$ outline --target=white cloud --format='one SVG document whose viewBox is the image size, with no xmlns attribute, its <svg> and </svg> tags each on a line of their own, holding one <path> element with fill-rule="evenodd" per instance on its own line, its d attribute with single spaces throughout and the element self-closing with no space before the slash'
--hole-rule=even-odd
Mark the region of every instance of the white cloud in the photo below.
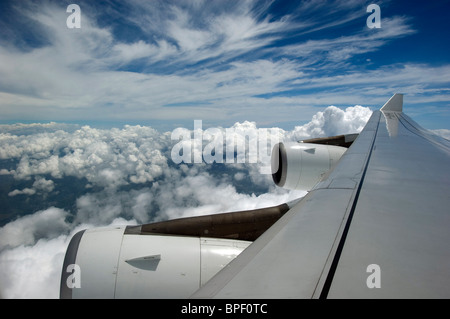
<svg viewBox="0 0 450 319">
<path fill-rule="evenodd" d="M 24 188 L 23 190 L 19 190 L 17 189 L 8 193 L 8 196 L 14 197 L 13 196 L 25 194 L 26 195 L 33 195 L 37 192 L 35 190 L 28 188 Z"/>
<path fill-rule="evenodd" d="M 436 130 L 432 130 L 433 133 L 438 135 L 448 140 L 450 140 L 450 130 L 446 129 L 440 129 Z"/>
<path fill-rule="evenodd" d="M 0 273 L 1 292 L 2 298 L 14 299 L 21 298 L 43 298 L 59 298 L 59 284 L 61 276 L 62 265 L 66 248 L 70 239 L 66 234 L 49 240 L 40 240 L 36 244 L 27 246 L 22 245 L 10 250 L 6 250 L 0 253 L 0 265 L 2 269 Z"/>
<path fill-rule="evenodd" d="M 2 133 L 0 137 L 1 149 L 0 158 L 5 159 L 18 158 L 19 163 L 14 171 L 8 171 L 4 170 L 2 174 L 13 174 L 16 179 L 28 179 L 36 175 L 50 175 L 54 178 L 61 178 L 65 176 L 72 176 L 86 179 L 93 184 L 104 187 L 115 188 L 130 183 L 143 183 L 152 181 L 163 174 L 163 168 L 167 166 L 167 158 L 162 154 L 160 149 L 154 149 L 155 145 L 160 148 L 168 147 L 169 143 L 167 137 L 148 127 L 137 127 L 126 126 L 122 129 L 100 130 L 86 126 L 74 132 L 70 133 L 59 130 L 55 132 L 20 136 Z M 32 187 L 39 191 L 51 191 L 51 182 L 39 178 Z"/>
<path fill-rule="evenodd" d="M 45 196 L 48 193 L 53 191 L 55 186 L 54 187 L 54 182 L 51 180 L 47 180 L 44 178 L 37 176 L 35 177 L 35 181 L 33 184 L 31 189 L 27 187 L 21 190 L 17 189 L 13 191 L 8 193 L 8 196 L 24 195 L 28 195 L 41 194 Z"/>
<path fill-rule="evenodd" d="M 135 197 L 135 202 L 133 206 L 132 207 L 132 213 L 136 220 L 143 221 L 148 221 L 148 213 L 150 210 L 153 199 L 153 194 L 149 192 L 143 192 L 145 193 L 141 193 Z"/>
<path fill-rule="evenodd" d="M 63 233 L 67 233 L 70 227 L 70 225 L 64 220 L 67 216 L 67 212 L 58 208 L 52 207 L 45 210 L 36 212 L 36 213 L 22 217 L 0 228 L 0 251 L 5 250 L 3 249 L 17 247 L 21 245 L 30 245 L 35 244 L 40 238 L 50 239 L 58 236 Z"/>
<path fill-rule="evenodd" d="M 63 262 L 66 250 L 72 236 L 80 230 L 93 227 L 92 225 L 82 224 L 76 227 L 69 232 L 65 231 L 59 232 L 58 236 L 48 236 L 37 240 L 36 238 L 28 243 L 23 242 L 22 244 L 13 248 L 0 251 L 0 294 L 2 298 L 13 299 L 50 299 L 54 299 L 59 298 L 60 281 Z M 41 225 L 48 221 L 47 217 L 45 212 L 55 209 L 51 208 L 43 213 L 35 213 L 32 218 Z M 112 220 L 109 226 L 120 225 L 135 224 L 135 221 L 127 221 L 121 218 Z M 23 221 L 18 223 L 27 223 Z"/>
<path fill-rule="evenodd" d="M 53 191 L 55 186 L 53 181 L 51 180 L 46 180 L 45 178 L 37 177 L 34 183 L 33 184 L 33 188 L 39 191 L 47 193 Z"/>
<path fill-rule="evenodd" d="M 241 172 L 239 172 L 234 175 L 234 179 L 238 181 L 242 181 L 245 177 L 245 173 Z"/>
<path fill-rule="evenodd" d="M 0 169 L 0 175 L 10 175 L 14 173 L 6 169 Z"/>
<path fill-rule="evenodd" d="M 324 112 L 319 112 L 313 116 L 312 121 L 302 126 L 298 126 L 291 132 L 287 134 L 289 139 L 294 140 L 299 140 L 314 137 L 318 137 L 333 136 L 343 134 L 358 133 L 362 130 L 373 112 L 369 108 L 360 106 L 355 106 L 346 108 L 345 111 L 333 106 L 328 107 Z"/>
<path fill-rule="evenodd" d="M 310 64 L 320 61 L 332 69 L 336 67 L 332 65 L 346 63 L 349 59 L 357 55 L 375 51 L 384 45 L 396 38 L 403 37 L 416 32 L 408 25 L 408 21 L 403 17 L 383 18 L 383 28 L 374 32 L 368 32 L 368 29 L 362 28 L 358 33 L 345 35 L 335 38 L 321 39 L 317 40 L 313 39 L 304 42 L 287 45 L 281 49 L 286 55 L 298 57 Z M 339 19 L 339 23 L 344 20 Z"/>
</svg>

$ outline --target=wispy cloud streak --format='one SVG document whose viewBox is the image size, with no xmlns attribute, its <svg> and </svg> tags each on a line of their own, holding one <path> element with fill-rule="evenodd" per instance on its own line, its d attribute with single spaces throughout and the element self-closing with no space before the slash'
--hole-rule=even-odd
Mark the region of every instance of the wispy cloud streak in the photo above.
<svg viewBox="0 0 450 319">
<path fill-rule="evenodd" d="M 360 1 L 343 2 L 301 1 L 286 8 L 273 1 L 198 1 L 191 2 L 136 1 L 123 4 L 112 0 L 103 5 L 82 1 L 82 29 L 68 29 L 64 23 L 68 15 L 60 4 L 51 1 L 40 3 L 26 1 L 10 6 L 15 15 L 6 20 L 4 35 L 30 36 L 34 41 L 11 41 L 1 36 L 0 59 L 0 111 L 4 120 L 45 120 L 100 121 L 120 119 L 124 121 L 149 120 L 178 120 L 186 118 L 217 118 L 229 124 L 249 119 L 266 123 L 274 117 L 276 107 L 280 110 L 277 122 L 284 122 L 297 116 L 299 121 L 306 121 L 314 112 L 313 107 L 334 104 L 345 106 L 360 104 L 376 105 L 396 90 L 424 98 L 441 107 L 441 97 L 431 98 L 438 88 L 448 87 L 447 64 L 437 71 L 444 77 L 436 76 L 437 67 L 411 62 L 379 65 L 364 56 L 378 52 L 394 41 L 417 33 L 410 19 L 404 16 L 384 16 L 382 29 L 372 30 L 365 27 L 366 11 Z M 35 27 L 33 32 L 16 26 L 23 21 Z"/>
</svg>

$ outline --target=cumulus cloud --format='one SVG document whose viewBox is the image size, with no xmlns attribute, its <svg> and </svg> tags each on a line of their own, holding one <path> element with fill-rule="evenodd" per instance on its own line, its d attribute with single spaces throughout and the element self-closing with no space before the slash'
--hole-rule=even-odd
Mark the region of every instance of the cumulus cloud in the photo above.
<svg viewBox="0 0 450 319">
<path fill-rule="evenodd" d="M 0 169 L 0 175 L 12 175 L 10 174 L 14 173 L 6 169 Z"/>
<path fill-rule="evenodd" d="M 32 188 L 25 188 L 21 190 L 17 189 L 8 193 L 8 196 L 25 195 L 33 195 L 37 193 L 48 193 L 53 191 L 55 186 L 54 187 L 54 182 L 51 180 L 47 180 L 44 178 L 37 176 L 36 175 L 35 181 L 32 186 Z"/>
<path fill-rule="evenodd" d="M 16 235 L 16 245 L 21 241 L 23 243 L 13 248 L 5 249 L 0 252 L 0 263 L 1 267 L 0 276 L 0 294 L 2 298 L 15 299 L 19 298 L 48 299 L 54 299 L 59 298 L 59 291 L 62 266 L 66 250 L 72 236 L 80 230 L 93 227 L 93 225 L 85 224 L 81 224 L 75 227 L 69 232 L 67 227 L 60 221 L 58 226 L 44 237 L 40 238 L 29 238 L 27 244 Z M 48 210 L 34 214 L 33 221 L 41 225 L 49 221 L 48 216 L 62 214 L 53 207 Z M 114 220 L 107 226 L 134 224 L 133 222 L 119 218 Z M 15 227 L 27 227 L 28 220 L 21 219 L 16 222 Z M 5 236 L 5 231 L 3 227 L 0 231 L 0 236 Z M 60 230 L 59 234 L 55 233 L 59 226 Z"/>
<path fill-rule="evenodd" d="M 0 264 L 2 268 L 0 272 L 0 281 L 2 298 L 14 299 L 19 298 L 59 298 L 59 282 L 65 251 L 70 240 L 70 236 L 62 235 L 58 237 L 46 240 L 41 240 L 31 245 L 22 245 L 12 249 L 6 250 L 0 253 Z"/>
<path fill-rule="evenodd" d="M 33 188 L 37 189 L 36 190 L 48 193 L 53 191 L 55 186 L 54 187 L 54 182 L 51 180 L 47 180 L 44 178 L 40 177 L 36 177 L 36 179 L 34 183 L 33 184 Z"/>
<path fill-rule="evenodd" d="M 0 142 L 3 146 L 0 152 L 0 159 L 18 159 L 19 163 L 14 171 L 2 170 L 2 174 L 11 173 L 17 179 L 28 179 L 36 175 L 50 175 L 54 178 L 61 178 L 65 176 L 72 176 L 86 179 L 93 184 L 105 187 L 116 187 L 130 183 L 144 183 L 153 180 L 162 175 L 164 169 L 167 165 L 167 158 L 162 155 L 161 148 L 168 147 L 169 140 L 152 128 L 136 126 L 126 126 L 122 129 L 102 130 L 85 126 L 72 133 L 59 130 L 52 133 L 41 133 L 30 136 L 5 134 L 0 134 Z M 36 181 L 34 187 L 42 190 L 51 188 L 50 182 L 41 179 Z"/>
<path fill-rule="evenodd" d="M 349 133 L 358 133 L 362 130 L 373 112 L 368 108 L 357 105 L 353 107 L 349 107 L 344 110 L 342 110 L 334 106 L 331 106 L 322 111 L 316 113 L 308 124 L 301 126 L 297 126 L 293 131 L 288 133 L 287 135 L 290 139 L 297 140 L 306 139 L 312 137 L 317 137 L 332 136 Z"/>
<path fill-rule="evenodd" d="M 14 196 L 23 194 L 26 195 L 33 195 L 37 192 L 33 189 L 27 188 L 22 189 L 24 190 L 19 190 L 17 189 L 8 193 L 8 196 Z"/>
<path fill-rule="evenodd" d="M 193 139 L 197 133 L 205 140 L 199 145 L 200 151 L 211 142 L 211 133 L 223 133 L 224 150 L 229 143 L 238 150 L 242 145 L 246 153 L 245 161 L 239 161 L 235 154 L 232 163 L 226 161 L 225 152 L 223 163 L 184 163 L 176 164 L 172 161 L 171 150 L 179 140 L 171 140 L 171 132 L 161 133 L 149 127 L 139 126 L 126 126 L 122 128 L 100 129 L 87 126 L 65 129 L 61 126 L 56 129 L 52 124 L 45 126 L 0 126 L 0 159 L 7 167 L 0 167 L 1 176 L 21 186 L 10 190 L 7 199 L 10 206 L 17 200 L 27 198 L 26 203 L 36 197 L 38 201 L 52 200 L 46 209 L 24 212 L 0 228 L 0 268 L 1 296 L 8 298 L 58 298 L 60 272 L 65 250 L 72 235 L 79 229 L 116 224 L 138 224 L 177 218 L 260 208 L 280 204 L 304 196 L 305 192 L 284 190 L 274 186 L 270 175 L 260 174 L 261 162 L 251 163 L 249 143 L 253 143 L 260 133 L 266 132 L 282 140 L 294 140 L 331 134 L 355 133 L 361 129 L 371 113 L 369 108 L 357 106 L 343 109 L 329 107 L 315 114 L 311 122 L 288 131 L 279 128 L 259 129 L 255 122 L 236 123 L 229 128 L 185 130 L 186 136 Z M 72 197 L 67 197 L 73 183 L 82 185 Z M 227 130 L 237 134 L 226 135 Z M 68 206 L 67 198 L 72 198 Z"/>
<path fill-rule="evenodd" d="M 70 226 L 65 220 L 68 214 L 64 210 L 54 207 L 48 209 L 43 211 L 39 211 L 31 215 L 27 215 L 9 223 L 0 229 L 0 251 L 2 251 L 6 248 L 13 248 L 22 245 L 30 245 L 35 243 L 41 238 L 50 239 L 68 231 Z"/>
</svg>

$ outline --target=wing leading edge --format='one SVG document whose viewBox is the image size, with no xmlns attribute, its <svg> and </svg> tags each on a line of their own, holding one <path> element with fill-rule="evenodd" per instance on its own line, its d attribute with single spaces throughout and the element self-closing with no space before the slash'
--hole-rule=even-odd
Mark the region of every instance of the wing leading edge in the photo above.
<svg viewBox="0 0 450 319">
<path fill-rule="evenodd" d="M 448 193 L 450 182 L 450 142 L 431 135 L 402 112 L 403 96 L 397 93 L 379 111 L 375 111 L 358 138 L 344 155 L 336 167 L 306 196 L 232 262 L 191 297 L 199 298 L 383 298 L 450 297 L 450 251 L 447 247 L 450 240 L 450 197 Z M 376 286 L 370 283 L 375 280 Z"/>
</svg>

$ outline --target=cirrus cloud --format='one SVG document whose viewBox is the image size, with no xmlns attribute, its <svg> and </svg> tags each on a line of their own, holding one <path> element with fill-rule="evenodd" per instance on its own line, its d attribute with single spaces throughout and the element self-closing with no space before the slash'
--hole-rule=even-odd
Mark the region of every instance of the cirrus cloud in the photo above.
<svg viewBox="0 0 450 319">
<path fill-rule="evenodd" d="M 163 120 L 176 121 L 194 117 L 213 120 L 228 125 L 249 120 L 273 125 L 290 121 L 294 116 L 304 123 L 315 113 L 314 107 L 329 105 L 382 104 L 390 94 L 397 92 L 408 93 L 410 106 L 430 106 L 422 111 L 431 116 L 437 108 L 442 116 L 448 116 L 444 107 L 448 102 L 448 63 L 437 67 L 427 63 L 411 60 L 393 64 L 377 62 L 372 56 L 399 39 L 403 39 L 420 33 L 409 16 L 384 16 L 381 30 L 370 30 L 364 25 L 367 15 L 363 4 L 356 2 L 333 1 L 325 5 L 322 1 L 298 2 L 287 11 L 280 9 L 271 1 L 197 1 L 193 3 L 154 1 L 147 3 L 134 0 L 121 5 L 114 1 L 104 5 L 81 1 L 83 23 L 81 29 L 68 29 L 65 25 L 67 14 L 64 7 L 53 1 L 38 3 L 24 1 L 19 5 L 7 2 L 11 14 L 2 25 L 4 32 L 17 38 L 26 36 L 34 40 L 13 42 L 1 37 L 0 58 L 0 111 L 4 120 L 14 120 L 103 121 L 129 122 Z M 25 21 L 33 27 L 33 32 L 18 26 Z"/>
</svg>

